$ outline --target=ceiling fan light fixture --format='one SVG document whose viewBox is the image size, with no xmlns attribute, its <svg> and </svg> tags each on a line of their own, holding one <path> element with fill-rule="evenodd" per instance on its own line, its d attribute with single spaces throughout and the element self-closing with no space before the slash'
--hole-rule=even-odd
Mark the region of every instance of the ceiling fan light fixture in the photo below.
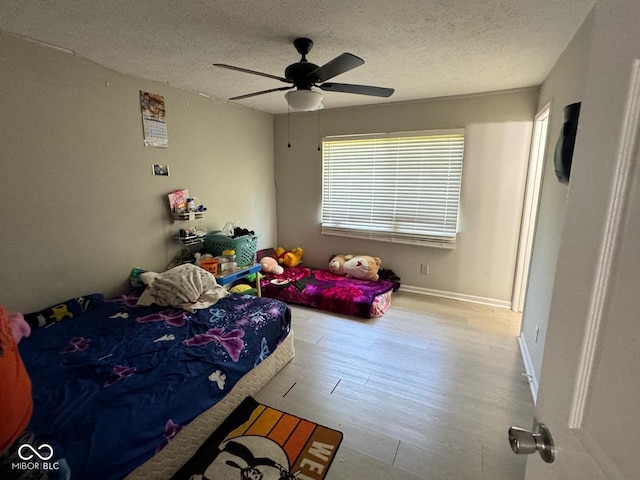
<svg viewBox="0 0 640 480">
<path fill-rule="evenodd" d="M 324 97 L 318 92 L 311 90 L 297 89 L 289 91 L 284 95 L 291 109 L 298 111 L 312 111 L 319 108 Z"/>
</svg>

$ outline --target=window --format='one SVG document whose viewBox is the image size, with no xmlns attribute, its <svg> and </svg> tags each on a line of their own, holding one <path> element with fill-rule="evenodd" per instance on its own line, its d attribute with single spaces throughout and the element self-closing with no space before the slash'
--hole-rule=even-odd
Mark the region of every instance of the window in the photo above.
<svg viewBox="0 0 640 480">
<path fill-rule="evenodd" d="M 454 248 L 457 229 L 464 141 L 464 130 L 416 132 L 402 134 L 328 137 L 323 139 L 322 222 L 322 233 L 328 234 L 411 244 Z"/>
</svg>

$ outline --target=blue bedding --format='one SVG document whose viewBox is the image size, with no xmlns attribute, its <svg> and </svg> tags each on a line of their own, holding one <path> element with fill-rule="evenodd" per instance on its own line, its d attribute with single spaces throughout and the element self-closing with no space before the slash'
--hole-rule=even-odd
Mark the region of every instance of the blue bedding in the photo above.
<svg viewBox="0 0 640 480">
<path fill-rule="evenodd" d="M 109 300 L 78 317 L 65 319 L 45 328 L 38 328 L 20 343 L 20 352 L 33 384 L 34 412 L 30 425 L 40 443 L 50 443 L 54 451 L 53 461 L 65 458 L 73 479 L 121 479 L 160 450 L 189 422 L 222 399 L 242 376 L 261 362 L 281 343 L 290 331 L 290 311 L 287 305 L 277 300 L 234 294 L 195 314 L 167 307 L 137 307 L 135 293 Z"/>
</svg>

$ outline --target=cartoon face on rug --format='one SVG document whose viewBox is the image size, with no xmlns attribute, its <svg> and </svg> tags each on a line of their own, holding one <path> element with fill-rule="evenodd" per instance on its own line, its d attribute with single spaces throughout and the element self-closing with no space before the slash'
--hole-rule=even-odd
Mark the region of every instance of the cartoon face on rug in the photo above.
<svg viewBox="0 0 640 480">
<path fill-rule="evenodd" d="M 215 459 L 206 470 L 203 475 L 193 475 L 190 480 L 296 480 L 289 472 L 289 464 L 287 456 L 279 444 L 265 437 L 248 435 L 234 438 L 220 444 L 219 453 Z"/>
</svg>

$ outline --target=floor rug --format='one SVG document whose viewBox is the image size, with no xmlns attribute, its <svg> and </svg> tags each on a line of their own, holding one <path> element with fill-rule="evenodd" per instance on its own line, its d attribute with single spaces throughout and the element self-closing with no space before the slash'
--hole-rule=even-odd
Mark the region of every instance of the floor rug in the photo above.
<svg viewBox="0 0 640 480">
<path fill-rule="evenodd" d="M 261 404 L 251 397 L 247 397 L 214 432 L 204 443 L 190 460 L 173 476 L 171 480 L 324 480 L 344 435 L 340 432 Z"/>
</svg>

